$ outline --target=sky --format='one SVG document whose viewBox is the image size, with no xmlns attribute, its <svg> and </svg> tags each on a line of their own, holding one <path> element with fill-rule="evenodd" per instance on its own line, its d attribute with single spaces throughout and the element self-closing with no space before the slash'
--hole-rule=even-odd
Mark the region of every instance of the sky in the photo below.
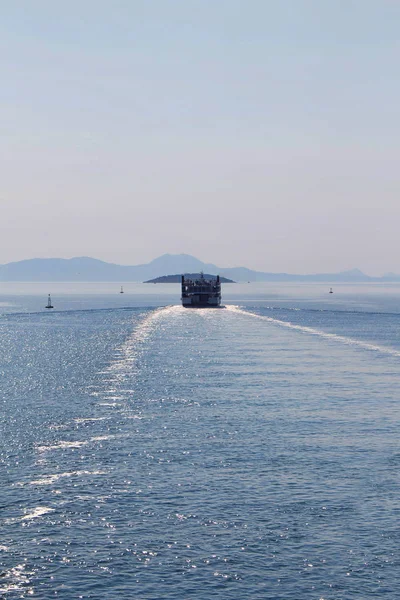
<svg viewBox="0 0 400 600">
<path fill-rule="evenodd" d="M 396 0 L 130 0 L 7 0 L 0 7 L 0 264 L 33 257 L 89 256 L 122 264 L 143 264 L 164 253 L 187 253 L 222 267 L 243 266 L 264 271 L 299 273 L 339 271 L 357 267 L 374 276 L 390 271 L 400 273 L 400 141 L 399 130 L 400 102 L 400 2 Z"/>
</svg>

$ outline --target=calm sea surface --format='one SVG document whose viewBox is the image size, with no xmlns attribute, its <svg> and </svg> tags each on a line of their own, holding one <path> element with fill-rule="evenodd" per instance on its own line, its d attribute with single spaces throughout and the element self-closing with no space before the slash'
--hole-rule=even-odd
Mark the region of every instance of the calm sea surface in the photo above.
<svg viewBox="0 0 400 600">
<path fill-rule="evenodd" d="M 185 310 L 179 306 L 179 285 L 124 284 L 125 294 L 118 294 L 119 286 L 108 284 L 50 284 L 1 284 L 0 289 L 0 598 L 162 600 L 217 599 L 341 600 L 398 599 L 400 591 L 400 285 L 336 285 L 331 296 L 326 285 L 223 285 L 224 310 Z M 49 290 L 56 309 L 44 310 Z"/>
</svg>

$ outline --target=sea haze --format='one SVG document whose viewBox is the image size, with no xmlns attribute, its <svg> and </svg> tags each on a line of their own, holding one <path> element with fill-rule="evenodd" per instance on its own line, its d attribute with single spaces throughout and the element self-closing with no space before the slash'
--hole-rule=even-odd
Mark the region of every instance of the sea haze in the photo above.
<svg viewBox="0 0 400 600">
<path fill-rule="evenodd" d="M 222 287 L 225 309 L 191 310 L 179 306 L 179 285 L 124 284 L 124 294 L 113 284 L 29 284 L 3 284 L 0 296 L 1 449 L 1 482 L 0 597 L 9 600 L 19 598 L 101 598 L 181 600 L 185 598 L 324 600 L 379 598 L 396 599 L 399 586 L 400 437 L 399 433 L 400 285 L 337 285 L 330 295 L 328 287 L 314 284 L 229 284 Z M 50 291 L 55 309 L 44 309 Z"/>
</svg>

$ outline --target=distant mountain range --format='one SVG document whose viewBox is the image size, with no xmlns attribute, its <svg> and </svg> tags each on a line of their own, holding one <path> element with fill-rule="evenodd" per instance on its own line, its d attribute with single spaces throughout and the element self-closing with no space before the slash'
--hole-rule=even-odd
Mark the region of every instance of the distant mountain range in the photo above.
<svg viewBox="0 0 400 600">
<path fill-rule="evenodd" d="M 282 273 L 272 273 L 256 271 L 244 267 L 224 268 L 204 262 L 190 255 L 184 254 L 165 254 L 148 263 L 135 266 L 126 266 L 109 263 L 89 257 L 83 257 L 68 259 L 53 258 L 43 259 L 31 259 L 0 265 L 0 281 L 37 281 L 50 282 L 54 281 L 117 282 L 140 282 L 172 274 L 198 273 L 202 271 L 214 275 L 218 274 L 238 282 L 291 282 L 324 282 L 328 283 L 343 282 L 400 282 L 400 275 L 389 273 L 381 277 L 371 277 L 356 269 L 335 273 L 329 273 L 301 275 Z"/>
</svg>

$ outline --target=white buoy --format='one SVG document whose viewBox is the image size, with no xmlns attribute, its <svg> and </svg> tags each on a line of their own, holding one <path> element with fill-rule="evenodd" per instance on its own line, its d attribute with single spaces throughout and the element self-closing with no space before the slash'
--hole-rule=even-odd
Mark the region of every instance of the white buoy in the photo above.
<svg viewBox="0 0 400 600">
<path fill-rule="evenodd" d="M 45 308 L 47 309 L 51 309 L 54 308 L 51 301 L 51 297 L 49 293 L 48 296 L 48 302 Z"/>
</svg>

